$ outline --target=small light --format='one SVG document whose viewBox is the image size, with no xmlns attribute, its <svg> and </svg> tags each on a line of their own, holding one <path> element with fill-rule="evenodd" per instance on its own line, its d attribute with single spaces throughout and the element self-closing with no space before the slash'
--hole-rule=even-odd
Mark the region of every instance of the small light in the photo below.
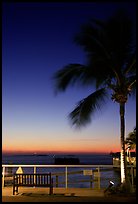
<svg viewBox="0 0 138 204">
<path fill-rule="evenodd" d="M 114 185 L 114 182 L 110 181 L 111 184 Z"/>
</svg>

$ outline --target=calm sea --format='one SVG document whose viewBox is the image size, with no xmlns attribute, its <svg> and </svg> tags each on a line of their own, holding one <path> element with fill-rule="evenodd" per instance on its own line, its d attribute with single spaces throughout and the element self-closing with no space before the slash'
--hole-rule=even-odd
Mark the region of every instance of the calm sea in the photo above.
<svg viewBox="0 0 138 204">
<path fill-rule="evenodd" d="M 99 165 L 112 165 L 112 156 L 109 154 L 85 154 L 65 155 L 56 155 L 52 154 L 42 155 L 4 155 L 3 153 L 2 158 L 2 164 L 28 164 L 37 165 L 42 164 L 46 165 L 47 164 L 54 164 L 54 162 L 55 158 L 59 157 L 72 158 L 79 158 L 80 162 L 80 164 Z M 100 169 L 101 188 L 102 187 L 107 187 L 109 183 L 110 180 L 112 180 L 117 184 L 120 180 L 120 174 L 113 169 L 114 168 L 108 169 L 109 170 L 102 168 L 104 169 Z M 80 180 L 89 180 L 90 176 L 84 176 L 82 172 L 77 174 L 69 174 L 68 177 L 70 183 L 68 183 L 68 187 L 75 187 L 86 188 L 90 187 L 90 182 L 78 182 Z M 64 168 L 60 167 L 56 168 L 54 167 L 38 168 L 37 166 L 37 172 L 40 173 L 48 172 L 52 172 L 52 174 L 61 173 L 63 173 L 62 176 L 59 176 L 59 182 L 61 182 L 62 183 L 58 186 L 60 187 L 64 187 L 65 185 L 64 180 L 65 182 L 65 166 Z M 84 168 L 76 167 L 72 168 L 68 168 L 68 174 L 69 172 L 73 172 L 82 171 L 83 173 Z M 34 168 L 28 167 L 24 167 L 23 170 L 26 173 L 33 173 Z M 15 168 L 17 167 L 13 168 L 13 173 L 16 172 L 17 168 Z M 87 168 L 87 170 L 92 169 L 92 171 L 96 169 L 96 167 L 94 168 Z M 56 176 L 53 181 L 56 182 Z"/>
<path fill-rule="evenodd" d="M 70 155 L 64 154 L 66 155 L 61 154 L 63 155 L 46 154 L 40 155 L 42 154 L 32 155 L 4 155 L 3 153 L 2 158 L 2 164 L 54 164 L 54 160 L 56 157 L 65 158 L 63 157 L 75 158 L 79 158 L 80 162 L 80 164 L 97 164 L 95 165 L 104 164 L 112 164 L 112 156 L 109 154 L 80 154 Z"/>
</svg>

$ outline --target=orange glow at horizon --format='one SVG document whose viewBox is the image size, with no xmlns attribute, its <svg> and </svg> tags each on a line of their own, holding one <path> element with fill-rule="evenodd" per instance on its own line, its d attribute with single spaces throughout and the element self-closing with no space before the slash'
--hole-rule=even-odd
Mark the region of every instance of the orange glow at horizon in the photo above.
<svg viewBox="0 0 138 204">
<path fill-rule="evenodd" d="M 79 147 L 70 147 L 64 146 L 66 147 L 64 147 L 60 148 L 62 147 L 53 148 L 55 147 L 51 148 L 52 147 L 46 148 L 33 148 L 33 146 L 30 150 L 30 148 L 17 148 L 13 147 L 7 148 L 3 148 L 2 151 L 3 154 L 9 154 L 7 153 L 11 154 L 15 153 L 18 154 L 29 153 L 27 154 L 40 153 L 42 154 L 47 153 L 74 153 L 78 154 L 83 153 L 81 154 L 94 153 L 104 153 L 117 152 L 121 150 L 118 148 L 110 148 L 109 146 L 101 147 L 97 148 L 96 146 L 95 148 L 89 147 L 84 148 L 77 146 Z"/>
<path fill-rule="evenodd" d="M 17 137 L 17 139 L 13 141 L 11 138 L 9 139 L 4 140 L 2 144 L 2 153 L 7 153 L 11 154 L 16 153 L 32 153 L 30 154 L 37 153 L 79 153 L 84 153 L 82 154 L 89 153 L 107 153 L 120 151 L 120 149 L 119 140 L 112 138 L 112 140 L 108 140 L 94 139 L 74 138 L 59 139 L 51 137 L 52 138 L 43 138 L 43 142 L 42 140 L 36 140 L 35 136 L 34 139 L 30 136 L 27 141 L 25 138 L 24 140 L 24 136 L 20 137 Z"/>
</svg>

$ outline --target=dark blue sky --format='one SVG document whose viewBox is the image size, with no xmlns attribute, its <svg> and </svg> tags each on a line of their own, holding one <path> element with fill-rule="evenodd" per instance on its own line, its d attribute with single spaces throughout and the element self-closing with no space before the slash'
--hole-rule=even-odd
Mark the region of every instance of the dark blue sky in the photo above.
<svg viewBox="0 0 138 204">
<path fill-rule="evenodd" d="M 108 110 L 104 111 L 95 118 L 94 125 L 92 124 L 80 132 L 74 131 L 69 125 L 67 118 L 68 113 L 72 110 L 77 102 L 81 99 L 85 97 L 90 93 L 90 89 L 86 89 L 78 88 L 68 89 L 66 93 L 60 94 L 56 97 L 54 95 L 54 85 L 52 79 L 54 72 L 66 65 L 70 63 L 85 63 L 85 56 L 83 51 L 73 41 L 75 34 L 79 32 L 82 24 L 87 23 L 90 18 L 100 18 L 104 20 L 112 15 L 120 7 L 125 8 L 135 21 L 136 11 L 135 3 L 105 3 L 3 3 L 2 12 L 2 90 L 3 132 L 3 150 L 22 150 L 25 143 L 25 138 L 29 138 L 29 142 L 26 146 L 27 151 L 32 144 L 32 151 L 36 151 L 40 150 L 44 151 L 76 151 L 85 150 L 87 145 L 87 141 L 93 141 L 89 145 L 89 151 L 100 151 L 102 143 L 102 138 L 110 141 L 105 151 L 111 150 L 115 148 L 114 143 L 118 148 L 120 144 L 119 135 L 119 114 L 118 105 L 110 102 L 108 106 Z M 136 117 L 135 100 L 130 100 L 128 107 L 126 118 L 127 125 L 126 129 L 127 133 L 132 130 L 135 125 L 135 121 Z M 72 147 L 73 138 L 84 142 L 78 142 L 77 146 Z M 114 118 L 109 119 L 111 114 L 115 114 Z M 41 142 L 41 140 L 48 141 L 47 143 Z M 93 143 L 96 139 L 97 143 Z M 61 145 L 61 141 L 65 142 Z"/>
</svg>

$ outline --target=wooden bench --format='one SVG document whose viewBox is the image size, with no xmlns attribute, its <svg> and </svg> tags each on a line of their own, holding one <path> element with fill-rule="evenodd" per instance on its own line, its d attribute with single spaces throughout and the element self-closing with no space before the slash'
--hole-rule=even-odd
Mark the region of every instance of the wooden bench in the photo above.
<svg viewBox="0 0 138 204">
<path fill-rule="evenodd" d="M 26 174 L 22 173 L 24 174 L 14 174 L 13 177 L 13 195 L 15 195 L 15 192 L 18 193 L 18 188 L 19 186 L 32 187 L 49 187 L 50 189 L 49 188 L 49 193 L 50 195 L 53 194 L 53 178 L 51 177 L 51 173 L 35 174 Z"/>
</svg>

